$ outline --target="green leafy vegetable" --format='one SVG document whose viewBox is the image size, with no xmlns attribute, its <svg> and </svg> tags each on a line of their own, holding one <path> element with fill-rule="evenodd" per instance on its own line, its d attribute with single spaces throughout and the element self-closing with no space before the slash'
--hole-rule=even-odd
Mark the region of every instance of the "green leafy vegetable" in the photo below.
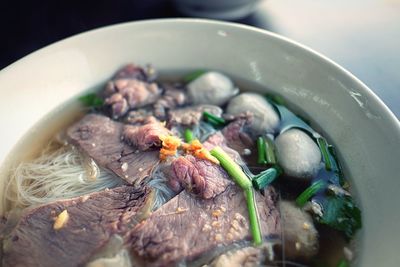
<svg viewBox="0 0 400 267">
<path fill-rule="evenodd" d="M 186 83 L 188 83 L 198 78 L 207 72 L 206 70 L 197 70 L 188 74 L 183 77 L 183 81 Z"/>
<path fill-rule="evenodd" d="M 327 225 L 344 233 L 347 239 L 351 239 L 357 230 L 362 227 L 361 215 L 361 211 L 355 204 L 351 196 L 344 195 L 342 196 L 337 195 L 335 196 L 329 196 L 323 200 L 321 204 L 323 209 L 323 216 L 317 219 L 319 223 Z"/>
<path fill-rule="evenodd" d="M 190 130 L 192 129 L 186 128 L 184 132 L 184 136 L 185 142 L 190 143 L 193 139 L 194 141 L 194 135 L 192 131 Z"/>
<path fill-rule="evenodd" d="M 216 116 L 210 113 L 205 111 L 204 113 L 203 111 L 203 117 L 206 122 L 208 122 L 214 126 L 219 127 L 219 126 L 223 126 L 227 123 L 226 122 L 223 118 L 219 117 Z"/>
<path fill-rule="evenodd" d="M 281 172 L 280 168 L 276 167 L 272 167 L 268 169 L 263 171 L 257 175 L 253 177 L 252 182 L 255 189 L 260 190 L 264 188 L 275 180 L 281 173 Z"/>
<path fill-rule="evenodd" d="M 338 263 L 337 267 L 348 267 L 348 262 L 344 259 L 343 259 Z"/>
<path fill-rule="evenodd" d="M 85 106 L 92 107 L 99 107 L 103 105 L 104 104 L 104 100 L 102 98 L 98 97 L 96 93 L 89 93 L 89 94 L 79 97 L 79 99 Z"/>
<path fill-rule="evenodd" d="M 317 180 L 319 181 L 315 182 L 299 195 L 296 199 L 296 204 L 301 207 L 304 206 L 307 201 L 318 192 L 326 187 L 326 183 L 322 180 Z"/>
<path fill-rule="evenodd" d="M 249 214 L 250 228 L 252 235 L 254 244 L 259 246 L 262 242 L 261 230 L 259 222 L 257 209 L 256 206 L 252 184 L 249 179 L 243 171 L 240 166 L 235 163 L 234 160 L 219 147 L 218 146 L 210 151 L 211 155 L 218 159 L 221 165 L 233 179 L 237 185 L 243 189 L 245 194 L 248 211 Z"/>
<path fill-rule="evenodd" d="M 266 156 L 266 146 L 265 139 L 261 136 L 257 138 L 257 144 L 258 158 L 257 163 L 260 164 L 265 164 L 267 163 Z"/>
<path fill-rule="evenodd" d="M 317 143 L 321 151 L 321 153 L 323 157 L 324 163 L 325 161 L 325 166 L 326 170 L 331 171 L 332 169 L 331 158 L 328 149 L 328 145 L 326 141 L 323 137 L 319 137 L 318 139 L 317 137 Z"/>
</svg>

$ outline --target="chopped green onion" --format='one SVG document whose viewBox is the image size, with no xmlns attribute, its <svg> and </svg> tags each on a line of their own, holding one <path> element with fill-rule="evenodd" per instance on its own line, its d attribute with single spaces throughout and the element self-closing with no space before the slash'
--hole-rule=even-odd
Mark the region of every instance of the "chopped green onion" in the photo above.
<svg viewBox="0 0 400 267">
<path fill-rule="evenodd" d="M 239 165 L 237 165 L 231 157 L 218 146 L 210 151 L 211 155 L 218 159 L 221 165 L 233 179 L 237 185 L 243 189 L 245 194 L 246 200 L 249 216 L 250 228 L 252 235 L 254 244 L 259 246 L 262 242 L 261 228 L 260 227 L 256 205 L 252 185 L 249 179 L 245 174 Z"/>
<path fill-rule="evenodd" d="M 323 137 L 319 137 L 318 139 L 317 137 L 317 143 L 321 151 L 325 165 L 326 170 L 330 171 L 331 170 L 332 170 L 331 158 L 330 158 L 328 149 L 328 145 L 326 141 Z"/>
<path fill-rule="evenodd" d="M 258 214 L 254 195 L 253 188 L 250 187 L 245 190 L 245 194 L 248 211 L 250 224 L 250 228 L 252 235 L 254 244 L 257 246 L 262 244 L 262 237 Z"/>
<path fill-rule="evenodd" d="M 190 130 L 192 129 L 186 128 L 184 132 L 184 136 L 185 142 L 189 143 L 194 139 L 194 135 L 192 131 Z"/>
<path fill-rule="evenodd" d="M 186 83 L 188 83 L 198 78 L 207 72 L 206 70 L 197 70 L 195 71 L 190 73 L 183 77 L 183 81 Z"/>
<path fill-rule="evenodd" d="M 253 177 L 252 182 L 255 189 L 260 190 L 264 188 L 268 185 L 272 183 L 281 173 L 281 172 L 278 167 L 272 167 L 268 169 Z"/>
<path fill-rule="evenodd" d="M 226 122 L 223 118 L 219 117 L 216 116 L 206 111 L 202 113 L 205 120 L 206 121 L 210 123 L 215 126 L 222 126 L 226 124 Z"/>
<path fill-rule="evenodd" d="M 265 139 L 261 136 L 257 138 L 257 144 L 258 158 L 257 163 L 260 164 L 265 164 L 267 163 L 266 156 L 266 146 Z"/>
<path fill-rule="evenodd" d="M 276 164 L 276 160 L 274 150 L 274 146 L 272 142 L 268 137 L 265 138 L 261 136 L 257 138 L 258 162 L 257 160 L 258 164 L 269 164 L 274 165 Z"/>
<path fill-rule="evenodd" d="M 319 191 L 325 187 L 325 182 L 321 180 L 318 180 L 318 181 L 314 183 L 310 186 L 304 191 L 296 198 L 296 204 L 301 207 L 313 196 Z"/>
<path fill-rule="evenodd" d="M 265 152 L 266 154 L 266 158 L 267 164 L 275 165 L 277 163 L 276 160 L 274 149 L 274 145 L 272 141 L 272 140 L 267 137 L 266 139 L 265 137 L 265 142 L 266 148 Z"/>
<path fill-rule="evenodd" d="M 104 104 L 104 100 L 102 98 L 98 97 L 96 93 L 89 93 L 89 94 L 79 97 L 79 99 L 85 106 L 92 107 L 99 107 L 103 105 Z"/>
<path fill-rule="evenodd" d="M 348 267 L 348 264 L 346 260 L 344 259 L 343 259 L 338 263 L 337 267 Z"/>
<path fill-rule="evenodd" d="M 338 163 L 338 160 L 335 148 L 331 145 L 328 145 L 328 151 L 331 157 L 332 169 L 335 172 L 341 172 L 341 169 Z"/>
<path fill-rule="evenodd" d="M 217 146 L 210 151 L 211 155 L 218 159 L 221 165 L 226 171 L 240 187 L 244 190 L 253 186 L 250 180 L 243 171 L 241 167 L 235 163 L 233 159 L 224 151 L 219 147 Z"/>
</svg>

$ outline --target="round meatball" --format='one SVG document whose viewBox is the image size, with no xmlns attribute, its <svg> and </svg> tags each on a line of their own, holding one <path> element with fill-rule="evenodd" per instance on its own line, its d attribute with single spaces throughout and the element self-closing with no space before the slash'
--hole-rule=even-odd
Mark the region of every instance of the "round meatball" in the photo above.
<svg viewBox="0 0 400 267">
<path fill-rule="evenodd" d="M 187 89 L 190 100 L 195 104 L 200 104 L 221 105 L 225 104 L 230 98 L 238 93 L 238 89 L 234 85 L 232 81 L 226 76 L 220 73 L 216 72 L 207 72 L 188 84 Z"/>
<path fill-rule="evenodd" d="M 316 175 L 321 166 L 321 154 L 318 146 L 308 135 L 299 129 L 294 128 L 289 130 L 288 130 L 278 136 L 275 140 L 275 144 L 278 162 L 286 174 L 292 177 L 308 180 Z"/>
<path fill-rule="evenodd" d="M 301 259 L 308 259 L 317 254 L 319 245 L 318 233 L 315 227 L 311 216 L 301 209 L 296 206 L 293 202 L 285 201 L 281 201 L 279 205 L 281 214 L 281 226 L 283 230 L 282 236 L 284 245 L 280 248 L 285 250 L 285 257 L 292 260 Z"/>
<path fill-rule="evenodd" d="M 253 116 L 250 124 L 251 132 L 255 135 L 259 135 L 269 133 L 274 133 L 278 127 L 280 121 L 279 116 L 272 105 L 262 96 L 258 94 L 254 93 L 243 93 L 231 99 L 227 107 L 226 111 L 228 114 L 236 116 L 243 113 L 250 112 Z"/>
</svg>

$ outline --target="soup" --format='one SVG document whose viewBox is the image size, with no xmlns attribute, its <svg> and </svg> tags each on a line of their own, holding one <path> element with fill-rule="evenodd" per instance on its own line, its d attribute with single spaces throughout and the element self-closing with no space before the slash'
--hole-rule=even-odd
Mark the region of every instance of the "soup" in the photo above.
<svg viewBox="0 0 400 267">
<path fill-rule="evenodd" d="M 83 96 L 79 99 L 86 107 L 74 122 L 49 140 L 39 156 L 21 163 L 11 172 L 4 196 L 8 206 L 1 228 L 3 266 L 303 266 L 347 266 L 353 258 L 351 242 L 355 233 L 361 226 L 360 212 L 349 192 L 350 186 L 344 176 L 334 148 L 325 138 L 287 108 L 281 96 L 267 96 L 237 88 L 229 77 L 214 71 L 198 71 L 173 82 L 157 80 L 154 68 L 128 65 L 117 72 L 100 92 Z"/>
</svg>

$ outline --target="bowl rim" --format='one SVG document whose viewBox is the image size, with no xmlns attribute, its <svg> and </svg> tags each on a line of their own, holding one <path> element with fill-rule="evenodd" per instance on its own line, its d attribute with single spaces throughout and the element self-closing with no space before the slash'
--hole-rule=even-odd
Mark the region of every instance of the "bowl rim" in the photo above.
<svg viewBox="0 0 400 267">
<path fill-rule="evenodd" d="M 390 121 L 392 125 L 396 128 L 398 134 L 400 137 L 400 121 L 385 103 L 379 98 L 376 93 L 351 72 L 333 60 L 321 53 L 295 40 L 277 33 L 272 32 L 268 30 L 248 25 L 235 22 L 228 22 L 210 19 L 194 18 L 158 18 L 156 19 L 149 19 L 134 21 L 123 22 L 96 28 L 79 33 L 73 35 L 47 45 L 39 49 L 28 54 L 0 70 L 0 73 L 11 71 L 14 66 L 21 64 L 38 54 L 44 53 L 51 47 L 62 45 L 63 43 L 73 39 L 82 38 L 89 34 L 95 34 L 101 31 L 111 31 L 116 28 L 128 27 L 133 24 L 135 25 L 146 24 L 157 24 L 162 23 L 173 24 L 177 23 L 213 25 L 237 28 L 263 34 L 287 43 L 291 45 L 299 48 L 313 56 L 319 58 L 332 66 L 350 78 L 367 93 L 370 98 L 377 102 L 381 110 Z"/>
</svg>

